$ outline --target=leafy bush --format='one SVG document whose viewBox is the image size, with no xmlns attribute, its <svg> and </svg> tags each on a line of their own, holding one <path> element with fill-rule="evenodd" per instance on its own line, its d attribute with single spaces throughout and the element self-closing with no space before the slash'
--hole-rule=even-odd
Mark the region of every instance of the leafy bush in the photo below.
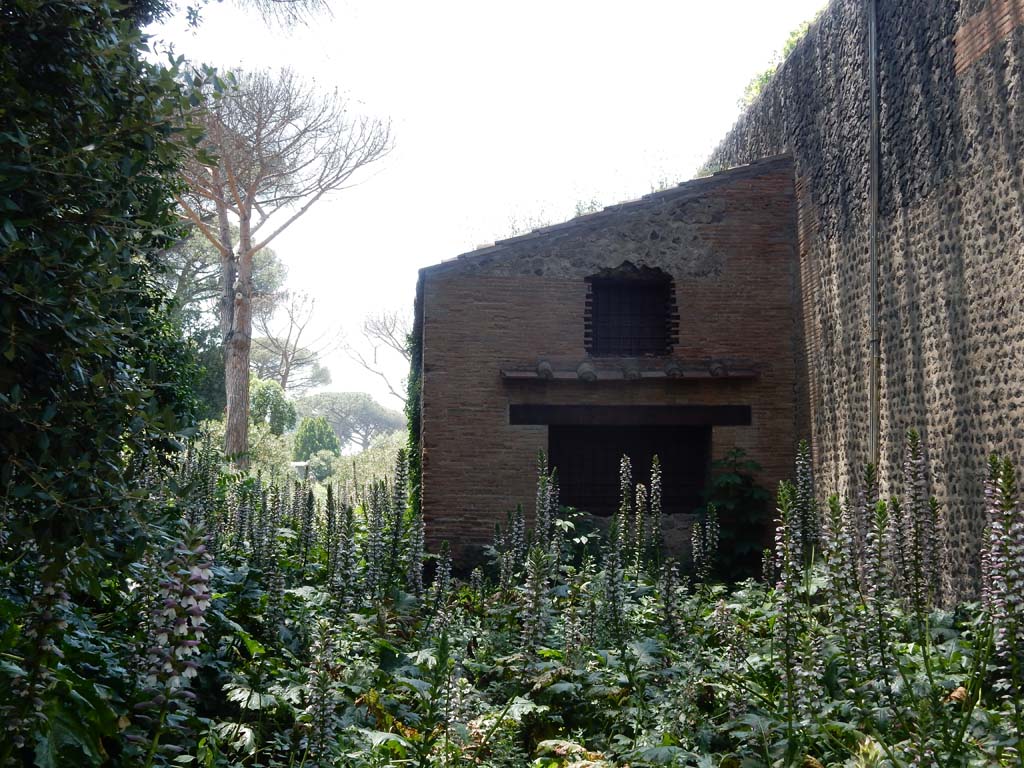
<svg viewBox="0 0 1024 768">
<path fill-rule="evenodd" d="M 327 450 L 322 450 L 312 455 L 308 461 L 308 469 L 312 477 L 319 482 L 323 482 L 333 475 L 337 458 L 334 452 Z"/>
<path fill-rule="evenodd" d="M 4 4 L 0 16 L 0 251 L 0 527 L 0 763 L 48 765 L 121 759 L 125 752 L 116 735 L 118 713 L 141 701 L 141 687 L 126 675 L 127 645 L 138 629 L 124 621 L 119 608 L 132 604 L 131 579 L 142 574 L 140 559 L 155 536 L 167 538 L 148 550 L 159 559 L 170 541 L 180 540 L 176 510 L 153 490 L 172 469 L 191 424 L 193 365 L 167 312 L 157 280 L 158 254 L 176 237 L 176 176 L 183 148 L 195 136 L 186 119 L 189 102 L 174 64 L 164 69 L 146 60 L 146 44 L 134 23 L 160 10 L 161 2 L 89 2 L 20 0 Z"/>
<path fill-rule="evenodd" d="M 295 426 L 296 418 L 296 410 L 294 404 L 286 398 L 284 390 L 278 382 L 271 380 L 263 380 L 253 376 L 250 382 L 250 416 L 254 424 L 264 424 L 268 426 L 271 433 L 278 436 Z"/>
<path fill-rule="evenodd" d="M 761 555 L 769 537 L 769 514 L 770 494 L 757 484 L 754 476 L 762 469 L 757 462 L 749 458 L 742 449 L 736 448 L 712 464 L 712 478 L 705 492 L 705 506 L 702 512 L 705 519 L 711 510 L 717 515 L 721 542 L 718 572 L 722 577 L 737 581 L 757 575 L 761 560 Z"/>
<path fill-rule="evenodd" d="M 293 454 L 296 461 L 306 461 L 313 455 L 321 451 L 328 451 L 336 455 L 340 453 L 340 444 L 336 435 L 325 417 L 324 416 L 304 418 L 297 429 L 294 439 Z"/>
<path fill-rule="evenodd" d="M 0 21 L 0 89 L 5 107 L 0 115 L 0 146 L 4 167 L 0 190 L 0 313 L 4 327 L 0 376 L 0 486 L 17 511 L 11 535 L 32 540 L 60 563 L 80 545 L 97 546 L 114 532 L 128 533 L 133 524 L 132 478 L 146 462 L 180 448 L 175 436 L 188 422 L 193 404 L 189 384 L 192 369 L 175 328 L 169 323 L 155 279 L 157 251 L 169 245 L 177 224 L 172 197 L 185 136 L 184 97 L 173 72 L 149 64 L 139 55 L 145 44 L 120 4 L 97 2 L 84 14 L 81 3 L 28 0 L 6 5 Z"/>
</svg>

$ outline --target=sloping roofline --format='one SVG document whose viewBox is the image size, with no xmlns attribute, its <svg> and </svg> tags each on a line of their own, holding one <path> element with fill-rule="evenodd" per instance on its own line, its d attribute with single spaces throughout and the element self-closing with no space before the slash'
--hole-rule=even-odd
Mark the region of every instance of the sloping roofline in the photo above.
<svg viewBox="0 0 1024 768">
<path fill-rule="evenodd" d="M 590 225 L 601 220 L 653 201 L 663 201 L 695 197 L 717 187 L 747 178 L 753 178 L 768 170 L 792 163 L 792 153 L 785 153 L 759 159 L 753 162 L 718 171 L 710 175 L 689 180 L 667 189 L 647 194 L 635 199 L 608 206 L 599 211 L 575 217 L 567 221 L 539 228 L 524 234 L 500 240 L 435 264 L 420 268 L 421 275 L 436 270 L 457 268 L 477 258 L 502 252 L 508 247 L 556 233 L 560 234 L 583 225 Z"/>
</svg>

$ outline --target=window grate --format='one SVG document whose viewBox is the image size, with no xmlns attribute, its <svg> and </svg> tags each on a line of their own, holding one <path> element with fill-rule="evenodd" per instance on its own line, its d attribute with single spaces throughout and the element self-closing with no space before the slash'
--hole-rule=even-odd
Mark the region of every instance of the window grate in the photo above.
<svg viewBox="0 0 1024 768">
<path fill-rule="evenodd" d="M 588 280 L 589 290 L 585 314 L 585 339 L 587 351 L 594 356 L 664 356 L 670 354 L 677 332 L 677 322 L 672 281 L 665 273 L 655 272 L 653 276 L 634 277 L 593 277 Z"/>
</svg>

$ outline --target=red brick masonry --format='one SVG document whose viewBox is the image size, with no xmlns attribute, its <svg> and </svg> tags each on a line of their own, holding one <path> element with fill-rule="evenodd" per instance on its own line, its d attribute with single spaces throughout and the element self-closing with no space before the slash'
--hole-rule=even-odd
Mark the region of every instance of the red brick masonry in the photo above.
<svg viewBox="0 0 1024 768">
<path fill-rule="evenodd" d="M 992 0 L 980 11 L 967 19 L 957 31 L 954 38 L 955 50 L 955 72 L 959 74 L 979 59 L 997 43 L 1007 37 L 1010 32 L 1024 24 L 1024 0 Z"/>
<path fill-rule="evenodd" d="M 717 457 L 738 445 L 764 466 L 762 481 L 769 488 L 791 474 L 795 442 L 807 434 L 807 406 L 797 398 L 798 362 L 803 359 L 793 167 L 785 155 L 724 172 L 504 242 L 421 271 L 423 504 L 431 543 L 447 539 L 457 551 L 489 541 L 496 523 L 518 502 L 532 511 L 537 451 L 547 448 L 548 426 L 509 424 L 509 404 L 684 405 L 750 405 L 751 426 L 714 427 L 711 452 Z M 673 359 L 693 368 L 719 361 L 728 368 L 757 371 L 755 377 L 575 381 L 502 379 L 501 370 L 530 371 L 543 359 L 560 371 L 573 371 L 588 358 L 584 345 L 585 277 L 626 262 L 667 271 L 674 279 L 679 320 L 679 341 L 670 357 L 640 360 L 641 366 L 660 368 Z M 594 364 L 613 369 L 623 361 L 600 358 Z"/>
</svg>

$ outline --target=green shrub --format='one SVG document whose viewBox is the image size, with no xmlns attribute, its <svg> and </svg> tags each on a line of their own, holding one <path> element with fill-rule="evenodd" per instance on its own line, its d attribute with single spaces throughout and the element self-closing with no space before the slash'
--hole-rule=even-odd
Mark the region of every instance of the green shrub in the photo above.
<svg viewBox="0 0 1024 768">
<path fill-rule="evenodd" d="M 311 476 L 319 482 L 323 482 L 333 475 L 337 456 L 333 451 L 327 450 L 322 450 L 313 454 L 308 461 L 308 468 Z"/>
<path fill-rule="evenodd" d="M 184 140 L 183 95 L 173 73 L 148 63 L 140 55 L 144 43 L 119 3 L 96 2 L 84 14 L 82 3 L 27 0 L 6 6 L 0 18 L 0 153 L 5 167 L 0 185 L 0 321 L 3 325 L 0 378 L 0 487 L 16 510 L 13 535 L 30 539 L 59 562 L 75 551 L 86 559 L 114 535 L 131 537 L 135 519 L 132 480 L 144 464 L 180 448 L 177 434 L 189 424 L 194 403 L 189 382 L 194 371 L 175 328 L 170 324 L 155 278 L 158 252 L 170 244 L 179 224 L 172 201 Z"/>
<path fill-rule="evenodd" d="M 755 476 L 762 469 L 757 462 L 749 458 L 742 449 L 736 448 L 712 464 L 712 478 L 705 492 L 705 506 L 701 514 L 706 517 L 712 507 L 718 518 L 721 542 L 717 573 L 734 581 L 755 576 L 760 572 L 761 555 L 770 538 L 769 523 L 770 494 L 756 482 Z"/>
<path fill-rule="evenodd" d="M 294 404 L 286 398 L 284 390 L 278 382 L 271 380 L 263 380 L 253 376 L 250 382 L 250 414 L 253 424 L 264 424 L 268 426 L 271 433 L 277 436 L 282 435 L 285 431 L 294 427 L 296 422 L 296 410 Z"/>
<path fill-rule="evenodd" d="M 176 559 L 171 541 L 187 547 L 179 513 L 160 479 L 169 481 L 192 425 L 194 365 L 158 286 L 159 254 L 179 236 L 174 200 L 184 146 L 195 137 L 185 116 L 191 105 L 173 61 L 170 70 L 151 63 L 136 21 L 150 19 L 162 2 L 5 1 L 0 20 L 0 510 L 0 764 L 139 764 L 121 735 L 119 721 L 147 696 L 132 661 L 146 656 L 136 643 L 151 614 L 134 586 L 143 575 L 142 556 L 147 550 L 154 563 Z"/>
<path fill-rule="evenodd" d="M 304 418 L 296 431 L 293 444 L 293 456 L 296 461 L 306 461 L 313 455 L 321 451 L 328 451 L 336 455 L 340 454 L 340 444 L 336 435 L 324 416 Z"/>
</svg>

